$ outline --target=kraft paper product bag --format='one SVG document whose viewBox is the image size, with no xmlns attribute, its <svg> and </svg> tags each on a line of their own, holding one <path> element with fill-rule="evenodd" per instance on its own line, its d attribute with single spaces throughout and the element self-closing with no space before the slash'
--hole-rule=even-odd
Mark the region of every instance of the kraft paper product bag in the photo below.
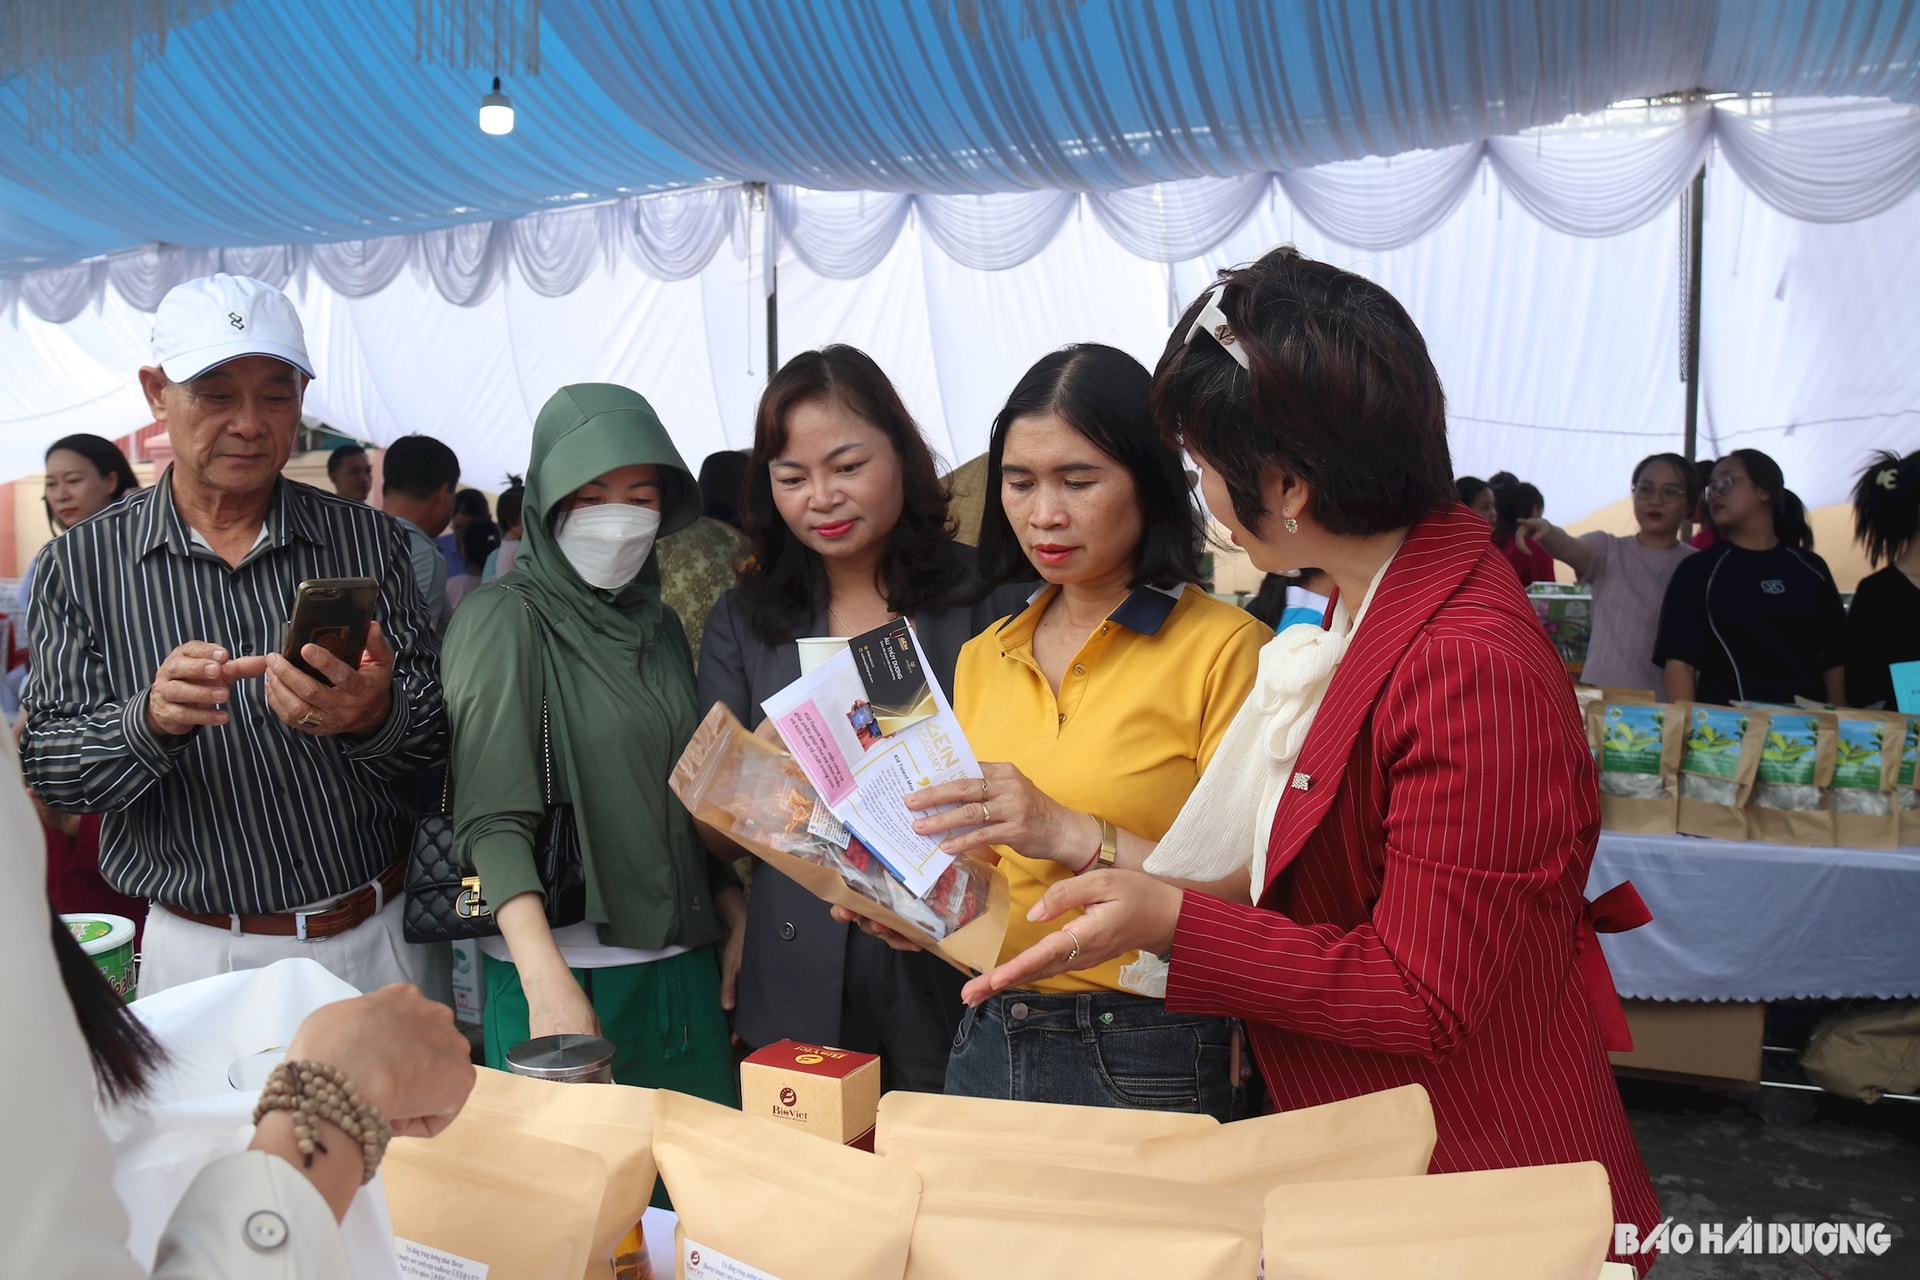
<svg viewBox="0 0 1920 1280">
<path fill-rule="evenodd" d="M 917 898 L 856 840 L 838 842 L 831 832 L 839 825 L 819 819 L 826 811 L 803 772 L 786 752 L 748 732 L 722 704 L 716 704 L 698 727 L 669 779 L 669 786 L 695 819 L 803 886 L 815 896 L 893 929 L 964 972 L 979 973 L 996 966 L 1007 926 L 1009 893 L 1004 872 L 972 856 L 960 856 L 923 899 Z"/>
<path fill-rule="evenodd" d="M 1770 710 L 1770 726 L 1757 770 L 1749 810 L 1750 838 L 1771 843 L 1826 847 L 1835 844 L 1835 826 L 1827 800 L 1836 764 L 1837 724 L 1833 711 Z"/>
<path fill-rule="evenodd" d="M 1705 704 L 1685 704 L 1686 737 L 1681 762 L 1678 832 L 1692 836 L 1742 841 L 1749 839 L 1749 802 L 1770 722 L 1765 711 Z"/>
<path fill-rule="evenodd" d="M 931 1152 L 1004 1160 L 1014 1153 L 1029 1164 L 1096 1170 L 1123 1168 L 1137 1146 L 1148 1139 L 1216 1132 L 1222 1127 L 1211 1115 L 1025 1102 L 896 1091 L 881 1097 L 875 1133 L 875 1153 L 912 1162 Z"/>
<path fill-rule="evenodd" d="M 1629 698 L 1606 697 L 1587 703 L 1588 740 L 1596 753 L 1603 827 L 1612 830 L 1643 834 L 1673 834 L 1676 830 L 1679 794 L 1678 773 L 1685 739 L 1683 711 L 1671 705 L 1646 701 L 1644 694 Z"/>
<path fill-rule="evenodd" d="M 622 1241 L 642 1217 L 654 1189 L 655 1171 L 652 1149 L 654 1095 L 652 1090 L 612 1084 L 577 1084 L 533 1079 L 481 1067 L 467 1103 L 446 1133 L 468 1126 L 521 1133 L 553 1140 L 598 1154 L 606 1166 L 606 1181 L 596 1220 L 593 1261 L 585 1280 L 611 1280 Z"/>
<path fill-rule="evenodd" d="M 920 1177 L 909 1166 L 824 1141 L 804 1131 L 681 1094 L 662 1091 L 656 1095 L 654 1154 L 677 1212 L 680 1237 L 679 1275 L 685 1280 L 753 1275 L 752 1267 L 775 1280 L 899 1280 L 904 1275 L 921 1191 Z"/>
<path fill-rule="evenodd" d="M 1595 1280 L 1606 1257 L 1613 1230 L 1610 1183 L 1602 1164 L 1582 1163 L 1374 1180 L 1292 1185 L 1274 1189 L 1264 1203 L 1265 1280 L 1351 1280 L 1355 1277 L 1394 1277 L 1398 1280 Z"/>
<path fill-rule="evenodd" d="M 460 1263 L 484 1265 L 488 1274 L 520 1280 L 572 1280 L 595 1273 L 597 1221 L 609 1177 L 605 1161 L 594 1152 L 557 1141 L 487 1124 L 461 1125 L 457 1122 L 431 1139 L 394 1137 L 382 1166 L 400 1263 L 433 1274 L 436 1266 L 458 1276 Z"/>
<path fill-rule="evenodd" d="M 1836 713 L 1835 767 L 1828 801 L 1832 811 L 1836 844 L 1852 847 L 1892 849 L 1899 845 L 1901 820 L 1898 779 L 1907 724 L 1904 716 L 1879 712 L 1842 710 Z"/>
<path fill-rule="evenodd" d="M 1437 1137 L 1430 1098 L 1422 1085 L 1412 1084 L 1322 1105 L 1237 1121 L 1188 1135 L 1155 1138 L 1140 1143 L 1121 1168 L 1138 1175 L 1228 1189 L 1248 1194 L 1258 1203 L 1277 1185 L 1421 1175 L 1426 1172 Z"/>
<path fill-rule="evenodd" d="M 1067 1277 L 1179 1277 L 1183 1280 L 1251 1280 L 1258 1273 L 1260 1242 L 1259 1201 L 1240 1193 L 1123 1173 L 1057 1168 L 1037 1176 L 1031 1163 L 921 1151 L 910 1157 L 923 1185 L 905 1280 L 1063 1280 Z"/>
</svg>

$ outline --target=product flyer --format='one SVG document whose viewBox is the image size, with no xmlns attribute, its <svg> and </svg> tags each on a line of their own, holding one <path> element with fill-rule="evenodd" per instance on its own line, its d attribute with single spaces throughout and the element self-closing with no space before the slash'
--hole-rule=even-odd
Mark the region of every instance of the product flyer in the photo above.
<svg viewBox="0 0 1920 1280">
<path fill-rule="evenodd" d="M 914 814 L 902 802 L 912 790 L 981 774 L 979 766 L 907 623 L 899 620 L 849 640 L 847 648 L 761 704 L 781 738 L 832 813 L 917 896 L 924 896 L 953 861 L 938 850 L 938 840 L 913 832 Z"/>
</svg>

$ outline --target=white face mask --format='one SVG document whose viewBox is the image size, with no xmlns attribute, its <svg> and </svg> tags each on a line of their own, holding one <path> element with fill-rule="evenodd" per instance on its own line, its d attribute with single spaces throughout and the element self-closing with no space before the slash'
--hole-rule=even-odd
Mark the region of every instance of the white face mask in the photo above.
<svg viewBox="0 0 1920 1280">
<path fill-rule="evenodd" d="M 557 545 L 582 579 L 594 587 L 615 592 L 637 577 L 652 548 L 662 521 L 662 513 L 648 508 L 622 503 L 579 508 L 563 516 L 555 533 Z"/>
</svg>

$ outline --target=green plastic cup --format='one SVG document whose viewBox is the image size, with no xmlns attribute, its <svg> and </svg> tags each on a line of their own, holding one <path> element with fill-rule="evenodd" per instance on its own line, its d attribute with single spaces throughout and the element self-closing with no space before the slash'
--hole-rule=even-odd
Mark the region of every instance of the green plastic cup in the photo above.
<svg viewBox="0 0 1920 1280">
<path fill-rule="evenodd" d="M 131 920 L 119 915 L 84 913 L 80 914 L 65 914 L 60 917 L 83 950 L 93 961 L 122 1000 L 132 998 L 135 986 L 134 944 L 135 926 Z"/>
</svg>

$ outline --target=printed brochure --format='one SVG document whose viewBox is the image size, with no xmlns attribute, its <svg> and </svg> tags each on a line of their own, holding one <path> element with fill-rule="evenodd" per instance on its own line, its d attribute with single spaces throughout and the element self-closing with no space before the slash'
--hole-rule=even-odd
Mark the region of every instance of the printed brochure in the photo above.
<svg viewBox="0 0 1920 1280">
<path fill-rule="evenodd" d="M 846 649 L 762 703 L 765 713 L 833 816 L 918 897 L 924 897 L 954 860 L 938 850 L 939 840 L 912 831 L 917 815 L 904 806 L 905 795 L 920 788 L 980 775 L 980 767 L 906 620 L 897 620 L 850 640 Z"/>
</svg>

